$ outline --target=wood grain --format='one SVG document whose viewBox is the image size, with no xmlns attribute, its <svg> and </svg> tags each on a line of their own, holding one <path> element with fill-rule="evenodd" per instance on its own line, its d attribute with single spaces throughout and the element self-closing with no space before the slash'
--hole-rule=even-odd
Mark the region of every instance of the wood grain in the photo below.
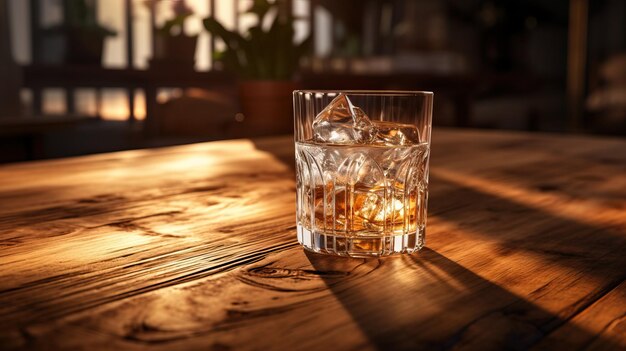
<svg viewBox="0 0 626 351">
<path fill-rule="evenodd" d="M 436 130 L 433 135 L 427 248 L 415 255 L 366 260 L 327 257 L 303 252 L 295 242 L 293 147 L 291 138 L 228 141 L 0 166 L 0 344 L 2 349 L 119 349 L 284 350 L 331 349 L 335 350 L 429 349 L 626 349 L 625 326 L 626 230 L 626 144 L 625 140 L 497 132 Z"/>
</svg>

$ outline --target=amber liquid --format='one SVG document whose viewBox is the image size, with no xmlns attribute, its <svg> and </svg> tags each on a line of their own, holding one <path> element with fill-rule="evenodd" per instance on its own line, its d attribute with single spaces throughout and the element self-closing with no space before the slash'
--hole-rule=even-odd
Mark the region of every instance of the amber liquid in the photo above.
<svg viewBox="0 0 626 351">
<path fill-rule="evenodd" d="M 333 145 L 309 143 L 296 143 L 297 179 L 297 217 L 301 242 L 306 247 L 317 251 L 329 250 L 334 253 L 357 251 L 372 252 L 376 255 L 402 250 L 407 251 L 419 249 L 423 242 L 423 233 L 426 221 L 428 144 L 397 146 L 373 145 Z M 410 237 L 397 248 L 392 247 L 398 236 Z M 310 247 L 302 241 L 310 241 Z M 310 240 L 304 240 L 307 235 L 311 236 Z M 329 239 L 333 243 L 329 249 Z"/>
</svg>

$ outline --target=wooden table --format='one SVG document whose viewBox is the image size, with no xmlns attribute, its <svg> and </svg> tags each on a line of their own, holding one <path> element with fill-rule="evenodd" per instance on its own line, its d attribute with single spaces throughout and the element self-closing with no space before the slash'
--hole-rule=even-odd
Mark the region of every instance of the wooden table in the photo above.
<svg viewBox="0 0 626 351">
<path fill-rule="evenodd" d="M 0 344 L 2 349 L 167 350 L 258 350 L 527 349 L 626 349 L 626 140 L 478 131 L 434 130 L 431 165 L 431 185 L 427 247 L 417 255 L 365 260 L 327 257 L 304 252 L 295 241 L 293 154 L 291 138 L 228 141 L 0 166 Z"/>
</svg>

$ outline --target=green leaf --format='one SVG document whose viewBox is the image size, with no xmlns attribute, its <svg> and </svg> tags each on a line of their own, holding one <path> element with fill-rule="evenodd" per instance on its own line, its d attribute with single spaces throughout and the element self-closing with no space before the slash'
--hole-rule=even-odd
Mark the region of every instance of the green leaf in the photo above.
<svg viewBox="0 0 626 351">
<path fill-rule="evenodd" d="M 275 5 L 271 3 L 267 0 L 254 0 L 253 4 L 251 6 L 246 12 L 247 13 L 256 14 L 259 20 L 259 24 L 262 25 L 263 21 L 269 10 L 273 8 Z"/>
<path fill-rule="evenodd" d="M 205 28 L 209 32 L 213 35 L 223 40 L 226 45 L 229 49 L 234 50 L 238 49 L 244 39 L 240 34 L 236 32 L 232 32 L 228 30 L 218 21 L 212 17 L 208 17 L 203 20 L 203 24 Z"/>
<path fill-rule="evenodd" d="M 277 14 L 267 31 L 263 29 L 263 19 L 273 7 L 278 7 L 278 1 L 271 3 L 266 0 L 256 0 L 248 11 L 260 17 L 258 24 L 249 28 L 245 35 L 241 35 L 239 32 L 226 29 L 219 21 L 211 17 L 204 19 L 203 23 L 206 30 L 216 37 L 224 41 L 226 49 L 214 57 L 223 63 L 224 68 L 235 72 L 245 79 L 290 79 L 298 67 L 300 58 L 310 50 L 310 37 L 298 45 L 293 42 L 295 33 L 293 17 L 289 15 Z"/>
</svg>

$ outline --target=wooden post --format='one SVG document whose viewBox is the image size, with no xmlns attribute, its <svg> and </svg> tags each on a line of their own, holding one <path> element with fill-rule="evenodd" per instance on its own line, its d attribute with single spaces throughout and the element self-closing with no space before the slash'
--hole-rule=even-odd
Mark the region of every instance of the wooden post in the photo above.
<svg viewBox="0 0 626 351">
<path fill-rule="evenodd" d="M 150 15 L 151 37 L 151 44 L 152 58 L 154 59 L 155 54 L 156 40 L 156 14 L 155 16 L 156 8 L 156 3 L 154 2 L 150 2 L 150 6 L 149 11 Z"/>
<path fill-rule="evenodd" d="M 126 49 L 127 67 L 132 70 L 134 66 L 133 57 L 134 59 L 133 44 L 133 9 L 131 0 L 125 0 L 125 11 L 126 17 L 125 15 L 126 29 Z"/>
<path fill-rule="evenodd" d="M 39 0 L 30 0 L 30 26 L 31 48 L 31 64 L 39 63 L 40 59 L 40 51 L 41 47 L 40 42 L 41 37 L 40 35 L 40 7 Z"/>
<path fill-rule="evenodd" d="M 75 97 L 75 93 L 76 89 L 72 86 L 66 86 L 65 89 L 65 98 L 66 112 L 64 112 L 68 115 L 74 115 L 76 111 Z"/>
<path fill-rule="evenodd" d="M 211 69 L 212 71 L 214 68 L 214 61 L 215 41 L 215 37 L 211 33 L 210 38 L 209 48 L 210 50 L 209 56 Z M 210 16 L 211 16 L 215 17 L 216 13 L 215 12 L 215 4 L 214 0 L 208 0 L 209 4 L 209 6 Z"/>
<path fill-rule="evenodd" d="M 0 78 L 0 113 L 0 117 L 8 116 L 15 117 L 20 115 L 20 103 L 19 90 L 21 85 L 20 72 L 13 59 L 11 44 L 11 36 L 9 24 L 8 2 L 3 0 L 0 4 Z"/>
<path fill-rule="evenodd" d="M 317 8 L 317 0 L 310 0 L 309 3 L 309 34 L 311 38 L 312 56 L 314 57 L 316 53 L 316 31 L 315 16 L 315 12 Z"/>
<path fill-rule="evenodd" d="M 588 0 L 570 0 L 569 19 L 567 80 L 567 103 L 569 122 L 569 127 L 571 131 L 580 131 L 583 126 L 584 102 L 587 44 L 588 10 Z"/>
<path fill-rule="evenodd" d="M 75 102 L 74 95 L 75 91 L 74 87 L 70 86 L 63 86 L 64 97 L 65 103 L 65 115 L 73 115 L 75 112 Z M 68 20 L 72 17 L 69 8 L 69 4 L 68 4 L 70 0 L 65 0 L 60 3 L 62 7 L 63 13 L 63 21 L 62 19 L 64 25 L 73 25 Z M 96 18 L 96 16 L 93 17 Z"/>
<path fill-rule="evenodd" d="M 146 135 L 150 135 L 150 125 L 152 121 L 155 117 L 151 115 L 154 113 L 152 106 L 157 102 L 149 100 L 155 97 L 156 93 L 155 95 L 149 93 L 153 90 L 146 89 L 144 90 L 145 96 L 145 108 L 146 114 L 144 123 L 143 128 Z M 151 37 L 151 43 L 152 59 L 153 61 L 155 56 L 156 40 L 157 31 L 156 24 L 156 3 L 151 1 L 149 11 L 150 15 Z"/>
<path fill-rule="evenodd" d="M 287 14 L 287 17 L 292 18 L 293 16 L 293 4 L 292 0 L 286 0 L 285 3 L 285 10 Z"/>
<path fill-rule="evenodd" d="M 31 50 L 31 64 L 34 65 L 40 63 L 41 57 L 40 51 L 41 49 L 40 14 L 40 0 L 30 0 L 30 28 Z M 42 88 L 37 86 L 32 88 L 32 96 L 33 114 L 37 115 L 41 115 L 42 111 Z"/>
<path fill-rule="evenodd" d="M 126 33 L 126 47 L 127 69 L 132 70 L 134 66 L 133 57 L 133 25 L 132 21 L 133 17 L 133 9 L 131 0 L 125 0 L 125 11 Z M 134 102 L 135 95 L 134 86 L 127 89 L 127 95 L 129 110 L 129 122 L 135 121 L 135 112 L 134 114 L 135 100 Z"/>
</svg>

